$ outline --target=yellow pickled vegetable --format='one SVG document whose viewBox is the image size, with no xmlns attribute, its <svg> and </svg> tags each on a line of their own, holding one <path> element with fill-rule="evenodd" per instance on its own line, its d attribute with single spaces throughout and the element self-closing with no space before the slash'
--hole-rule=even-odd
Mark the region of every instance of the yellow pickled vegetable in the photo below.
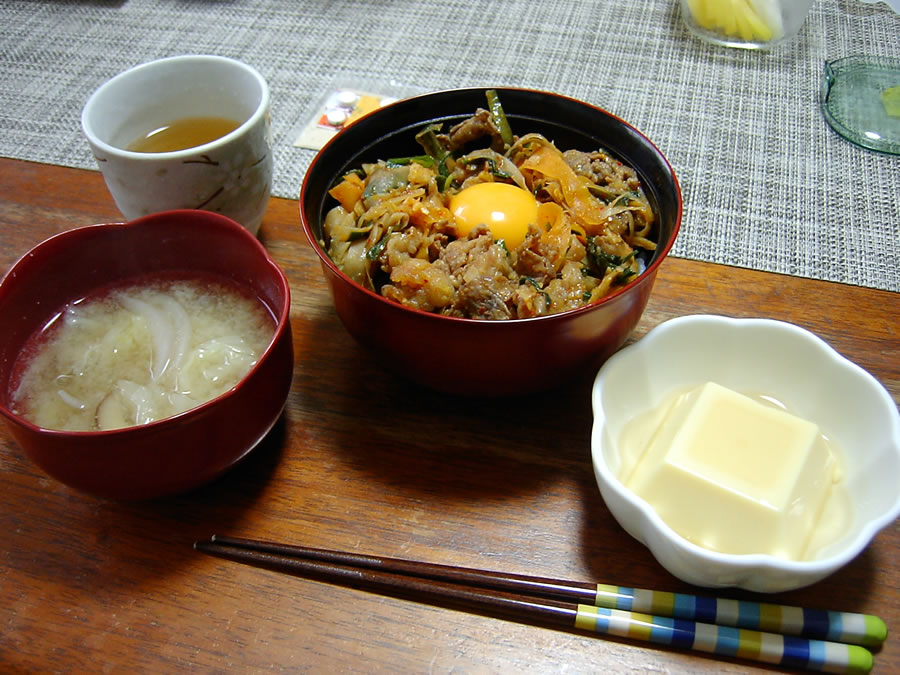
<svg viewBox="0 0 900 675">
<path fill-rule="evenodd" d="M 900 118 L 900 86 L 894 86 L 884 90 L 881 95 L 883 105 L 887 114 L 892 117 L 896 117 Z"/>
<path fill-rule="evenodd" d="M 701 28 L 723 34 L 728 37 L 739 39 L 746 42 L 768 42 L 781 36 L 783 32 L 778 0 L 688 0 L 688 7 L 695 21 Z"/>
</svg>

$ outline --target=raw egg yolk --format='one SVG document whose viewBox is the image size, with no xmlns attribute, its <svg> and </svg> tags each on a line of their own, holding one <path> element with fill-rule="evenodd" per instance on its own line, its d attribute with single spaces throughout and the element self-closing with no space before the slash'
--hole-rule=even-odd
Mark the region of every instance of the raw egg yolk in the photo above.
<svg viewBox="0 0 900 675">
<path fill-rule="evenodd" d="M 451 198 L 450 210 L 454 218 L 456 234 L 461 238 L 466 236 L 472 229 L 482 224 L 488 226 L 495 240 L 503 239 L 509 251 L 516 248 L 525 240 L 529 224 L 537 224 L 538 203 L 531 193 L 515 185 L 503 183 L 487 182 L 475 184 L 462 190 Z"/>
</svg>

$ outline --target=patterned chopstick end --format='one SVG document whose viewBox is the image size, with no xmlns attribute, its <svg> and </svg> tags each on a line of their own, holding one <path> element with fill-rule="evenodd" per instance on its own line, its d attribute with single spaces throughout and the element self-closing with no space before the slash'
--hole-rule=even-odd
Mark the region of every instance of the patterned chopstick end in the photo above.
<svg viewBox="0 0 900 675">
<path fill-rule="evenodd" d="M 678 648 L 695 650 L 727 657 L 752 660 L 786 667 L 852 675 L 867 673 L 873 668 L 873 655 L 861 646 L 796 637 L 692 621 L 579 604 L 575 624 L 575 628 Z"/>
<path fill-rule="evenodd" d="M 888 630 L 885 622 L 876 615 L 822 610 L 775 604 L 651 590 L 604 584 L 597 584 L 595 604 L 600 607 L 664 616 L 762 631 L 859 645 L 877 649 L 886 639 Z"/>
</svg>

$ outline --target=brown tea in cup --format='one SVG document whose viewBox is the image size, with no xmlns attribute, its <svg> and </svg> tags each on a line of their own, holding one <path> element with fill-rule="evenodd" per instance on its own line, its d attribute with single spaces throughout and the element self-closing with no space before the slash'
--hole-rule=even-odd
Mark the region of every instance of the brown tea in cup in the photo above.
<svg viewBox="0 0 900 675">
<path fill-rule="evenodd" d="M 135 152 L 152 153 L 171 152 L 199 146 L 206 144 L 224 136 L 240 126 L 241 122 L 222 117 L 199 116 L 197 117 L 187 117 L 175 120 L 170 123 L 150 130 L 140 136 L 127 146 L 127 150 Z"/>
</svg>

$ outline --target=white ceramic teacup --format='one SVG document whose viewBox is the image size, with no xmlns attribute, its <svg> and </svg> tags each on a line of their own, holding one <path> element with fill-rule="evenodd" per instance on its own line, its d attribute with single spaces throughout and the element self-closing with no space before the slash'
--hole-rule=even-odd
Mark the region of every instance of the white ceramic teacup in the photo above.
<svg viewBox="0 0 900 675">
<path fill-rule="evenodd" d="M 187 55 L 161 59 L 137 66 L 114 77 L 102 85 L 91 95 L 82 112 L 82 126 L 109 189 L 120 211 L 129 220 L 154 212 L 183 208 L 202 209 L 221 213 L 240 223 L 253 233 L 257 233 L 270 196 L 273 168 L 268 85 L 254 68 L 233 59 L 210 55 Z M 170 124 L 176 120 L 195 117 L 225 117 L 240 123 L 236 129 L 213 141 L 187 149 L 165 152 L 137 152 L 126 149 L 136 140 L 150 131 Z"/>
</svg>

